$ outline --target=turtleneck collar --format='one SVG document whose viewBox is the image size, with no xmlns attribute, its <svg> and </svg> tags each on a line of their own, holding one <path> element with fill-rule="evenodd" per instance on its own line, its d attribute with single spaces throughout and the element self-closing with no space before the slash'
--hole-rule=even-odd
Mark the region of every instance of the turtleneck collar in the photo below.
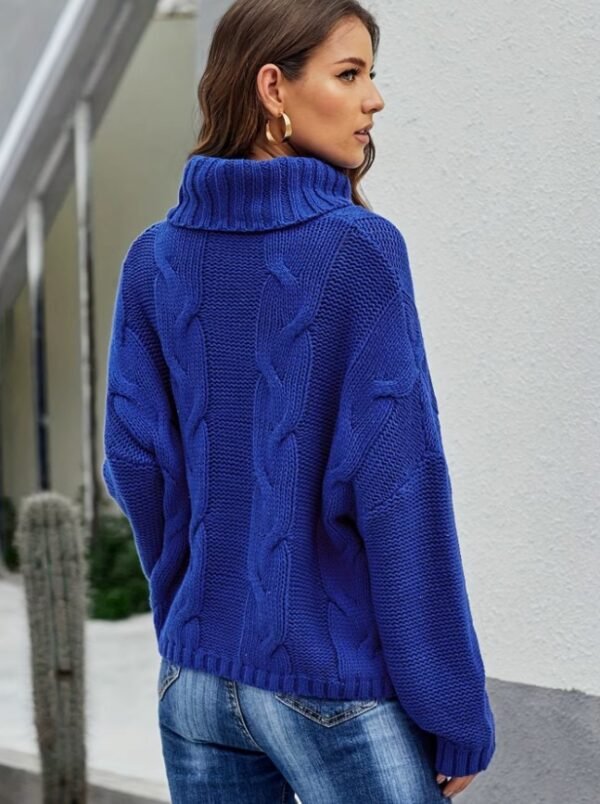
<svg viewBox="0 0 600 804">
<path fill-rule="evenodd" d="M 190 157 L 184 167 L 177 205 L 168 211 L 167 219 L 175 225 L 204 229 L 238 232 L 282 228 L 340 207 L 352 204 L 351 185 L 349 178 L 341 170 L 318 158 L 306 156 L 288 156 L 262 160 L 196 155 Z"/>
</svg>

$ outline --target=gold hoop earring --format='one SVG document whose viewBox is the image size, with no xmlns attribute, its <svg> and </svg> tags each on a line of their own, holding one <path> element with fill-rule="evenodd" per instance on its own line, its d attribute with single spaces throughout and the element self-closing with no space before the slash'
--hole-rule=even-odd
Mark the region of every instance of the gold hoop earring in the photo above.
<svg viewBox="0 0 600 804">
<path fill-rule="evenodd" d="M 292 128 L 291 121 L 288 115 L 284 112 L 282 112 L 285 124 L 285 132 L 282 138 L 279 142 L 274 138 L 270 129 L 269 121 L 267 121 L 266 126 L 266 137 L 269 142 L 274 144 L 278 144 L 285 141 L 290 137 L 292 132 Z"/>
</svg>

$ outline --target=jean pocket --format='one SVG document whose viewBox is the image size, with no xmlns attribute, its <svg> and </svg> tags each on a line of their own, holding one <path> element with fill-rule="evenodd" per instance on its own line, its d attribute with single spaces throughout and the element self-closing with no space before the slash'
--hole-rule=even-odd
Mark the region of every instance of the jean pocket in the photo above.
<svg viewBox="0 0 600 804">
<path fill-rule="evenodd" d="M 329 699 L 277 692 L 273 695 L 279 702 L 307 718 L 325 727 L 333 727 L 365 713 L 375 708 L 380 702 L 376 699 L 351 700 Z"/>
<path fill-rule="evenodd" d="M 161 656 L 161 661 L 159 671 L 157 690 L 159 700 L 162 700 L 167 690 L 177 679 L 180 675 L 182 667 Z"/>
</svg>

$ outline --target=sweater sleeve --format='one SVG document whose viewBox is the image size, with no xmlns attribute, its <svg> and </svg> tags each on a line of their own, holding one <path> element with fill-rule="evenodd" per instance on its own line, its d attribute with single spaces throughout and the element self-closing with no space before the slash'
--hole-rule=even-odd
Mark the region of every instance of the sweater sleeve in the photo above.
<svg viewBox="0 0 600 804">
<path fill-rule="evenodd" d="M 359 448 L 353 480 L 357 525 L 365 545 L 373 603 L 386 663 L 401 705 L 421 728 L 436 735 L 436 769 L 449 776 L 463 776 L 486 769 L 495 750 L 495 723 L 485 685 L 485 674 L 468 598 L 454 516 L 451 483 L 442 442 L 437 402 L 428 367 L 405 243 L 400 231 L 384 217 L 370 222 L 369 243 L 375 254 L 372 270 L 384 271 L 388 280 L 385 300 L 348 378 Z"/>
<path fill-rule="evenodd" d="M 152 228 L 148 228 L 132 243 L 121 267 L 113 313 L 111 338 L 109 343 L 104 431 L 105 456 L 101 470 L 107 489 L 130 522 L 142 569 L 148 581 L 162 550 L 165 524 L 165 487 L 171 468 L 178 459 L 173 453 L 175 420 L 174 407 L 169 385 L 169 373 L 153 323 L 152 312 L 153 281 Z"/>
</svg>

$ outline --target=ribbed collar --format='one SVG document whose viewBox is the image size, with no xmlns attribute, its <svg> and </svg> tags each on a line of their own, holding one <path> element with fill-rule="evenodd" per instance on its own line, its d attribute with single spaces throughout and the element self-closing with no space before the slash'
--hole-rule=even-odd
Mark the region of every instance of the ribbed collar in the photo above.
<svg viewBox="0 0 600 804">
<path fill-rule="evenodd" d="M 350 179 L 341 170 L 318 158 L 306 156 L 288 156 L 262 160 L 195 155 L 188 159 L 184 167 L 177 205 L 168 211 L 167 218 L 173 224 L 189 227 L 225 231 L 252 231 L 285 227 L 352 203 Z"/>
</svg>

